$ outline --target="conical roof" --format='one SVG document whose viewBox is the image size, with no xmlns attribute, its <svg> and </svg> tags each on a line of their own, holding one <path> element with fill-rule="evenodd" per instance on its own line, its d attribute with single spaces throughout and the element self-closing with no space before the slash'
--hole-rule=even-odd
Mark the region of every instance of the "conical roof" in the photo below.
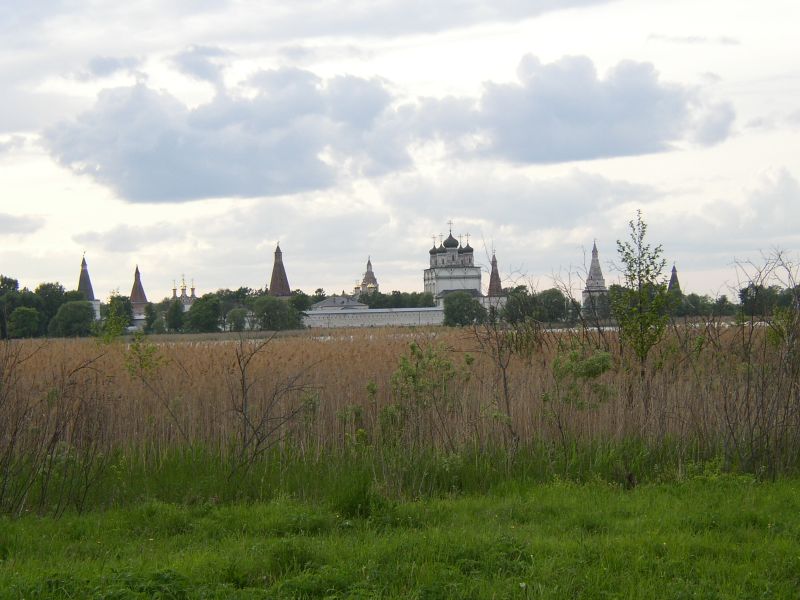
<svg viewBox="0 0 800 600">
<path fill-rule="evenodd" d="M 673 265 L 669 282 L 668 287 L 668 292 L 680 292 L 681 290 L 678 278 L 676 266 Z"/>
<path fill-rule="evenodd" d="M 84 298 L 88 301 L 95 301 L 95 298 L 92 285 L 88 271 L 87 264 L 84 256 L 81 263 L 81 269 L 78 286 L 77 290 L 83 294 Z"/>
<path fill-rule="evenodd" d="M 595 291 L 605 290 L 605 283 L 599 261 L 596 243 L 593 243 L 592 256 L 589 272 L 586 281 L 586 290 Z"/>
<path fill-rule="evenodd" d="M 498 269 L 496 256 L 493 254 L 491 262 L 491 272 L 489 282 L 488 296 L 492 297 L 501 296 L 503 295 L 502 287 Z"/>
<path fill-rule="evenodd" d="M 367 285 L 377 285 L 378 283 L 373 271 L 372 266 L 371 260 L 368 256 L 368 259 L 366 269 L 362 282 L 362 286 Z"/>
<path fill-rule="evenodd" d="M 135 269 L 134 277 L 134 281 L 132 289 L 130 296 L 130 300 L 132 304 L 143 303 L 148 303 L 141 281 L 140 272 L 137 265 Z"/>
<path fill-rule="evenodd" d="M 273 296 L 282 297 L 286 297 L 291 295 L 291 291 L 282 258 L 282 252 L 278 243 L 274 255 L 274 263 L 268 293 Z"/>
</svg>

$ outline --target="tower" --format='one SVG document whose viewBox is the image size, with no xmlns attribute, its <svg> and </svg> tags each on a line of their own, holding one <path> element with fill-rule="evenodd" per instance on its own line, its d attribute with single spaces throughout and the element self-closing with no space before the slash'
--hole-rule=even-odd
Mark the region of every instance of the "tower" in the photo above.
<svg viewBox="0 0 800 600">
<path fill-rule="evenodd" d="M 676 267 L 673 263 L 673 265 L 667 290 L 670 294 L 673 292 L 677 294 L 681 294 L 681 290 Z"/>
<path fill-rule="evenodd" d="M 379 292 L 379 287 L 378 282 L 374 274 L 370 256 L 368 259 L 366 266 L 366 272 L 365 272 L 361 282 L 354 290 L 354 295 L 358 296 L 362 294 L 370 294 Z"/>
<path fill-rule="evenodd" d="M 498 269 L 496 256 L 493 251 L 491 262 L 491 270 L 489 283 L 488 296 L 491 297 L 495 297 L 502 296 L 503 292 Z"/>
<path fill-rule="evenodd" d="M 278 242 L 274 255 L 274 261 L 268 293 L 272 296 L 281 297 L 286 297 L 291 296 L 291 291 L 282 258 L 282 252 Z"/>
<path fill-rule="evenodd" d="M 593 242 L 592 255 L 589 272 L 586 281 L 585 288 L 582 293 L 582 309 L 585 315 L 599 317 L 603 317 L 607 316 L 608 310 L 608 293 L 600 266 L 596 242 Z"/>
<path fill-rule="evenodd" d="M 100 301 L 95 299 L 92 285 L 88 271 L 88 267 L 84 256 L 81 262 L 81 268 L 77 291 L 82 293 L 85 299 L 91 303 L 95 314 L 95 320 L 100 320 Z"/>
<path fill-rule="evenodd" d="M 134 325 L 137 325 L 137 321 L 140 323 L 145 319 L 145 308 L 148 302 L 142 285 L 140 272 L 137 264 L 136 266 L 134 276 L 134 281 L 131 292 L 130 297 L 133 313 Z"/>
<path fill-rule="evenodd" d="M 446 294 L 455 291 L 464 291 L 476 297 L 482 297 L 481 288 L 481 268 L 474 265 L 474 252 L 468 240 L 470 234 L 466 234 L 467 240 L 466 245 L 462 245 L 452 234 L 452 221 L 448 223 L 450 228 L 448 237 L 437 246 L 434 237 L 434 244 L 429 253 L 429 268 L 424 270 L 424 291 L 432 294 L 439 305 Z"/>
</svg>

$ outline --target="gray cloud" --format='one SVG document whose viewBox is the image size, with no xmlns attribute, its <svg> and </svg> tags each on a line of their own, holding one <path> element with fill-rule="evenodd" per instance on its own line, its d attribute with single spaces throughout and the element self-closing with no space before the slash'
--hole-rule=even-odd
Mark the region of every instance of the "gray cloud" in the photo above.
<svg viewBox="0 0 800 600">
<path fill-rule="evenodd" d="M 200 80 L 216 84 L 220 83 L 224 65 L 222 60 L 231 55 L 229 51 L 217 47 L 205 46 L 192 46 L 173 56 L 172 63 L 183 73 Z"/>
<path fill-rule="evenodd" d="M 688 133 L 705 144 L 721 142 L 727 135 L 735 114 L 729 104 L 720 105 L 707 114 L 693 89 L 660 81 L 652 64 L 623 61 L 610 70 L 605 78 L 599 78 L 592 61 L 585 57 L 568 57 L 546 65 L 527 54 L 518 67 L 518 83 L 501 84 L 487 83 L 479 101 L 472 105 L 463 99 L 452 98 L 429 101 L 423 105 L 420 129 L 433 129 L 448 141 L 461 145 L 462 153 L 504 158 L 518 163 L 548 163 L 650 153 L 668 150 L 673 142 L 683 139 Z M 463 147 L 465 135 L 479 136 L 477 149 Z M 701 111 L 704 117 L 695 127 L 691 120 Z"/>
<path fill-rule="evenodd" d="M 15 135 L 4 141 L 0 141 L 0 156 L 15 149 L 19 148 L 23 146 L 25 142 L 25 138 L 23 136 Z"/>
<path fill-rule="evenodd" d="M 379 170 L 393 167 L 406 158 L 404 152 L 370 154 L 371 149 L 391 140 L 373 140 L 374 122 L 391 99 L 379 81 L 345 77 L 324 82 L 307 71 L 289 69 L 259 73 L 252 82 L 260 92 L 252 99 L 217 95 L 214 100 L 192 111 L 171 96 L 140 85 L 103 91 L 92 110 L 45 132 L 44 141 L 60 163 L 113 189 L 123 198 L 135 202 L 178 202 L 196 199 L 231 196 L 272 196 L 328 187 L 336 181 L 337 170 L 319 157 L 328 148 L 341 149 L 360 163 L 353 168 Z M 378 165 L 381 160 L 395 160 L 393 165 Z"/>
<path fill-rule="evenodd" d="M 123 57 L 95 56 L 89 62 L 87 66 L 88 72 L 95 77 L 106 77 L 121 71 L 126 71 L 137 68 L 141 63 L 141 60 L 135 57 Z"/>
<path fill-rule="evenodd" d="M 416 103 L 400 104 L 384 80 L 339 76 L 325 80 L 308 71 L 294 68 L 262 71 L 249 78 L 245 85 L 256 92 L 254 97 L 233 97 L 220 86 L 213 100 L 191 110 L 169 94 L 140 85 L 103 91 L 91 110 L 46 132 L 44 141 L 60 163 L 114 189 L 120 197 L 133 202 L 178 202 L 201 198 L 272 196 L 326 188 L 343 179 L 381 175 L 411 166 L 407 148 L 412 142 L 442 139 L 457 159 L 497 158 L 519 163 L 550 163 L 668 151 L 673 142 L 689 138 L 708 145 L 726 138 L 735 115 L 729 104 L 705 106 L 694 89 L 661 82 L 652 65 L 623 61 L 601 80 L 589 58 L 568 58 L 546 65 L 527 55 L 519 66 L 519 83 L 501 84 L 487 83 L 480 98 L 423 99 Z"/>
<path fill-rule="evenodd" d="M 98 232 L 90 231 L 77 234 L 72 239 L 79 244 L 88 247 L 97 248 L 106 252 L 133 252 L 151 245 L 166 241 L 178 242 L 185 236 L 181 232 L 176 233 L 174 226 L 167 223 L 158 223 L 151 225 L 143 226 L 119 225 L 105 232 Z"/>
<path fill-rule="evenodd" d="M 691 45 L 704 44 L 727 45 L 730 46 L 742 44 L 739 39 L 728 36 L 711 37 L 694 35 L 688 36 L 674 36 L 659 34 L 652 34 L 648 36 L 648 40 L 679 44 L 687 44 Z"/>
<path fill-rule="evenodd" d="M 44 225 L 45 221 L 42 217 L 36 216 L 20 216 L 0 213 L 0 235 L 20 235 L 32 233 L 40 229 Z"/>
</svg>

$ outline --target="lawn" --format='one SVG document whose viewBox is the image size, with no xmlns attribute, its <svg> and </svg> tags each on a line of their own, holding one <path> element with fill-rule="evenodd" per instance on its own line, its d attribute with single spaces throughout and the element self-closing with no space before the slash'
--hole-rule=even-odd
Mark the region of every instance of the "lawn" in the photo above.
<svg viewBox="0 0 800 600">
<path fill-rule="evenodd" d="M 131 506 L 53 519 L 29 515 L 0 521 L 0 598 L 797 598 L 800 594 L 800 479 L 759 482 L 748 476 L 710 474 L 671 483 L 643 484 L 629 490 L 602 481 L 580 484 L 555 480 L 546 484 L 502 484 L 489 493 L 406 501 L 388 501 L 376 490 L 367 506 L 353 512 L 331 501 L 313 505 L 282 497 L 269 502 L 251 504 L 200 502 L 180 505 L 146 500 Z"/>
</svg>

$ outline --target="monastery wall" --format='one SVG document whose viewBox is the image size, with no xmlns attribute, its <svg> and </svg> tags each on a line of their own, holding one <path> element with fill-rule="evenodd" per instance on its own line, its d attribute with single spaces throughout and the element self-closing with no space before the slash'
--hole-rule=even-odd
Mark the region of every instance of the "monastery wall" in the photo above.
<svg viewBox="0 0 800 600">
<path fill-rule="evenodd" d="M 309 311 L 303 320 L 305 326 L 311 328 L 358 327 L 442 325 L 444 318 L 444 309 L 440 307 L 430 307 L 426 308 L 408 308 L 328 311 Z"/>
</svg>

